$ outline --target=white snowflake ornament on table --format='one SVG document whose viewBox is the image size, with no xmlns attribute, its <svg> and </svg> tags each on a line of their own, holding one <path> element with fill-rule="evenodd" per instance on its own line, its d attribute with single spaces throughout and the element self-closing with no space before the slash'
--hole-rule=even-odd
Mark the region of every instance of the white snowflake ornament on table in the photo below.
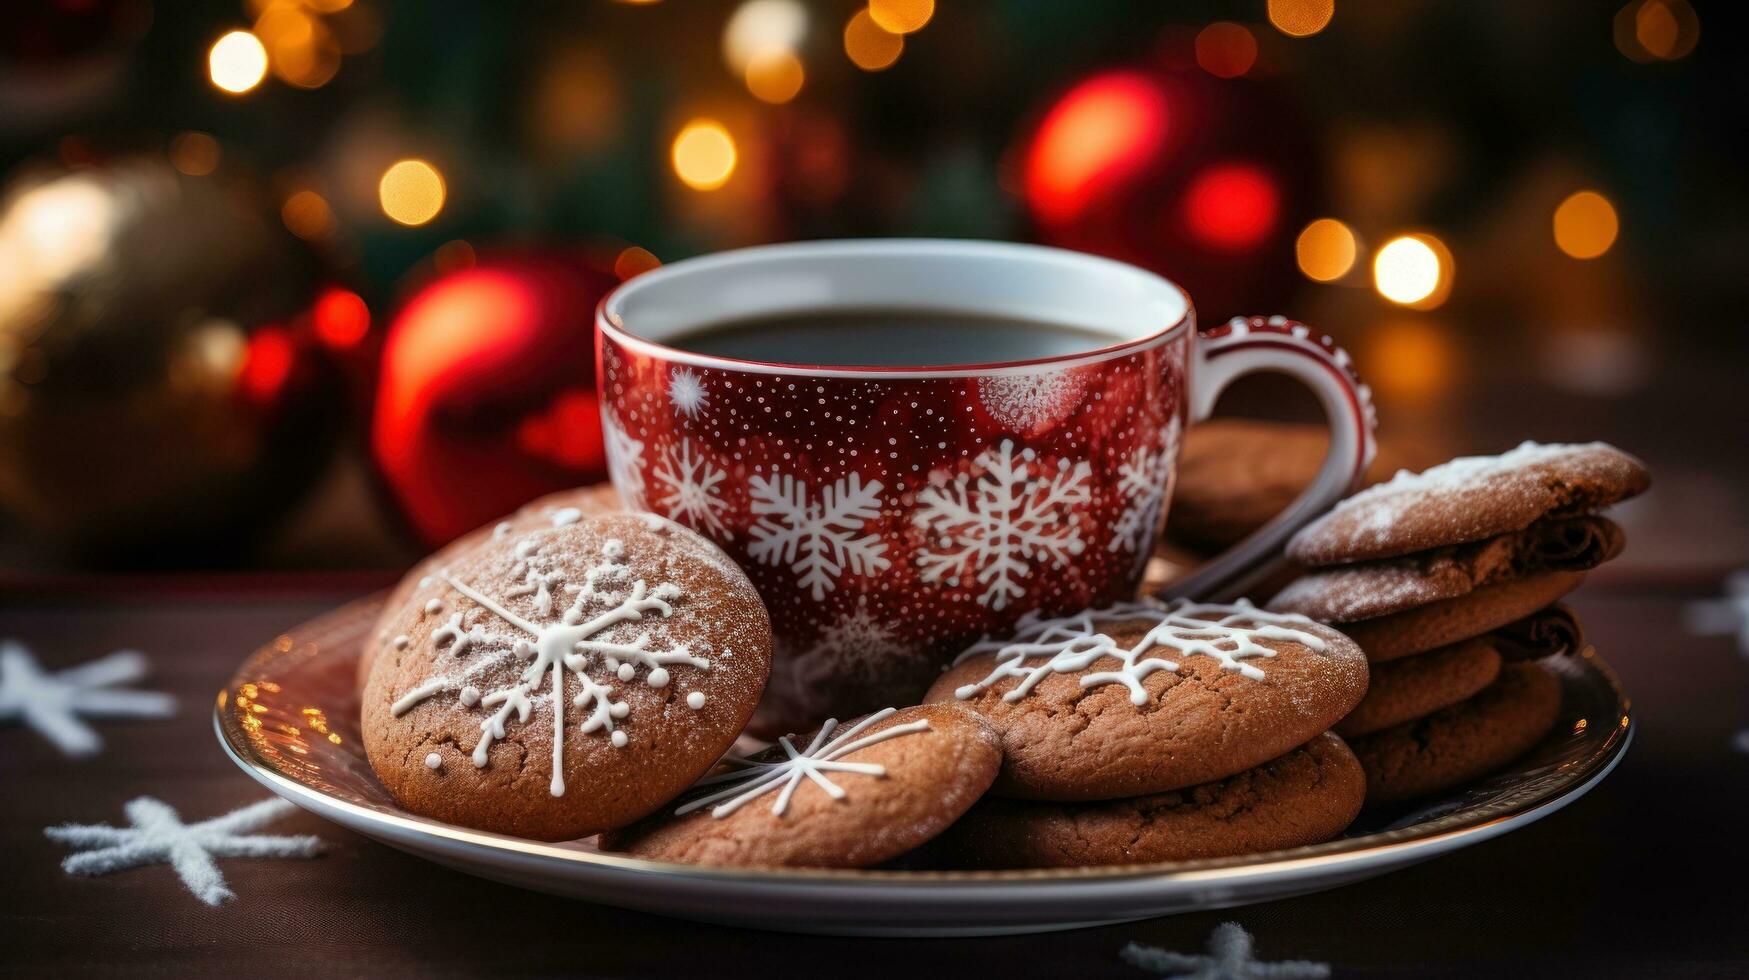
<svg viewBox="0 0 1749 980">
<path fill-rule="evenodd" d="M 80 718 L 166 718 L 175 714 L 175 698 L 160 692 L 119 689 L 115 686 L 138 680 L 147 675 L 147 659 L 136 651 L 119 651 L 93 661 L 53 673 L 45 672 L 28 649 L 13 640 L 0 641 L 0 720 L 20 719 L 69 756 L 90 755 L 102 749 L 102 739 Z"/>
<path fill-rule="evenodd" d="M 50 839 L 82 850 L 63 859 L 62 868 L 72 875 L 100 875 L 156 863 L 169 863 L 190 891 L 201 901 L 214 906 L 236 898 L 215 863 L 214 858 L 245 857 L 313 857 L 323 845 L 317 837 L 253 835 L 247 833 L 294 812 L 293 804 L 280 799 L 264 800 L 216 818 L 192 824 L 184 824 L 175 809 L 152 797 L 140 797 L 126 804 L 125 811 L 132 826 L 66 824 L 44 829 Z"/>
<path fill-rule="evenodd" d="M 1292 960 L 1269 963 L 1256 960 L 1254 938 L 1235 922 L 1226 922 L 1218 926 L 1210 936 L 1207 954 L 1186 955 L 1132 942 L 1122 949 L 1121 957 L 1133 966 L 1179 980 L 1314 980 L 1331 976 L 1331 967 L 1325 963 L 1301 960 Z"/>
<path fill-rule="evenodd" d="M 984 587 L 978 598 L 981 603 L 998 612 L 1028 591 L 1021 581 L 1032 573 L 1036 564 L 1064 565 L 1086 548 L 1072 511 L 1089 500 L 1090 464 L 1060 459 L 1052 466 L 1037 458 L 1033 449 L 1016 450 L 1013 440 L 1004 439 L 997 447 L 984 450 L 974 461 L 972 472 L 960 474 L 945 485 L 930 485 L 919 490 L 913 520 L 931 539 L 917 560 L 923 581 L 956 586 L 967 577 Z"/>
</svg>

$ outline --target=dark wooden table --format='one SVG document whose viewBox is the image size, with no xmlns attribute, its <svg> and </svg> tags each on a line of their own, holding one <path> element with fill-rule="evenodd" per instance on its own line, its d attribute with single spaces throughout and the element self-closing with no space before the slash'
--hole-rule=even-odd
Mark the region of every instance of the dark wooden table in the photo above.
<svg viewBox="0 0 1749 980">
<path fill-rule="evenodd" d="M 1383 878 L 1289 901 L 1097 929 L 998 939 L 910 941 L 813 938 L 712 927 L 554 898 L 473 879 L 376 844 L 300 812 L 263 832 L 317 834 L 329 845 L 317 860 L 222 860 L 237 901 L 213 909 L 198 902 L 163 865 L 92 878 L 71 878 L 58 867 L 66 849 L 45 839 L 42 828 L 62 822 L 125 823 L 121 807 L 136 796 L 155 795 L 197 821 L 267 796 L 224 757 L 212 734 L 210 701 L 246 650 L 357 592 L 213 582 L 36 590 L 0 599 L 0 637 L 24 641 L 49 666 L 69 665 L 127 646 L 147 652 L 156 670 L 145 686 L 175 693 L 181 711 L 170 721 L 100 723 L 107 751 L 93 759 L 67 760 L 29 729 L 0 726 L 0 844 L 8 885 L 0 918 L 0 972 L 7 975 L 298 976 L 541 974 L 903 976 L 1049 975 L 1143 976 L 1117 955 L 1130 940 L 1198 953 L 1217 924 L 1235 920 L 1255 934 L 1262 958 L 1327 960 L 1338 975 L 1749 976 L 1749 904 L 1740 893 L 1749 862 L 1749 757 L 1735 747 L 1737 732 L 1749 726 L 1749 665 L 1730 636 L 1694 637 L 1684 630 L 1684 605 L 1717 590 L 1717 583 L 1695 576 L 1681 587 L 1593 585 L 1577 599 L 1596 645 L 1619 670 L 1636 700 L 1641 728 L 1624 764 L 1588 797 L 1533 827 Z"/>
</svg>

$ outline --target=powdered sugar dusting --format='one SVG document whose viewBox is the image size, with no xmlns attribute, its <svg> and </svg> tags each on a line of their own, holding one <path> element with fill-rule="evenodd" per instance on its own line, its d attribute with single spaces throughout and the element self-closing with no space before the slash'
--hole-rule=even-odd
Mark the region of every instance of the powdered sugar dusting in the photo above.
<svg viewBox="0 0 1749 980">
<path fill-rule="evenodd" d="M 1478 485 L 1486 479 L 1534 465 L 1594 452 L 1614 452 L 1613 448 L 1602 442 L 1578 444 L 1541 444 L 1527 440 L 1511 451 L 1500 455 L 1459 457 L 1416 474 L 1402 469 L 1390 480 L 1359 492 L 1339 503 L 1332 512 L 1339 513 L 1363 504 L 1376 504 L 1385 498 L 1411 492 L 1440 491 L 1457 491 Z M 1389 526 L 1394 516 L 1389 506 L 1380 506 L 1378 512 L 1370 516 L 1369 525 Z"/>
</svg>

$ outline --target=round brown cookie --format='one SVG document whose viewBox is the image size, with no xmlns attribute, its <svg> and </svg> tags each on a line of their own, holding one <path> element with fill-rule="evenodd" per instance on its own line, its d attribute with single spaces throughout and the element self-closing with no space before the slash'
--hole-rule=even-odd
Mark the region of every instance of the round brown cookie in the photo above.
<svg viewBox="0 0 1749 980">
<path fill-rule="evenodd" d="M 1363 649 L 1371 662 L 1379 663 L 1430 651 L 1481 635 L 1523 619 L 1552 604 L 1581 585 L 1585 572 L 1551 571 L 1482 588 L 1460 596 L 1383 617 L 1342 624 L 1341 630 Z"/>
<path fill-rule="evenodd" d="M 1389 482 L 1358 492 L 1296 534 L 1287 547 L 1288 556 L 1302 564 L 1317 566 L 1386 558 L 1479 540 L 1522 529 L 1544 517 L 1577 515 L 1637 495 L 1649 487 L 1649 475 L 1641 461 L 1604 443 L 1542 445 L 1528 441 L 1512 451 L 1496 456 L 1461 457 L 1418 473 L 1401 472 Z"/>
<path fill-rule="evenodd" d="M 602 483 L 546 495 L 525 505 L 509 516 L 464 534 L 420 561 L 402 577 L 384 602 L 384 609 L 361 652 L 358 667 L 358 685 L 363 688 L 376 657 L 396 636 L 389 621 L 397 610 L 405 606 L 422 585 L 429 589 L 434 572 L 495 535 L 518 534 L 567 526 L 585 517 L 622 510 L 623 505 L 610 483 Z"/>
<path fill-rule="evenodd" d="M 985 798 L 929 847 L 930 857 L 951 867 L 994 868 L 1078 867 L 1206 859 L 1264 852 L 1324 842 L 1341 834 L 1362 808 L 1366 792 L 1365 775 L 1354 755 L 1338 736 L 1326 733 L 1288 754 L 1222 780 L 1172 792 L 1106 802 L 1079 804 Z"/>
<path fill-rule="evenodd" d="M 1223 417 L 1194 425 L 1185 432 L 1165 534 L 1173 542 L 1202 553 L 1213 553 L 1238 542 L 1286 508 L 1314 479 L 1325 458 L 1330 437 L 1325 425 L 1275 422 Z M 1402 457 L 1393 446 L 1382 445 L 1365 478 L 1368 484 L 1384 480 L 1401 468 L 1418 462 Z"/>
<path fill-rule="evenodd" d="M 1441 792 L 1490 773 L 1530 750 L 1548 734 L 1558 718 L 1561 693 L 1556 679 L 1536 663 L 1507 664 L 1496 682 L 1474 697 L 1420 719 L 1352 740 L 1351 745 L 1367 774 L 1367 806 L 1389 804 Z"/>
<path fill-rule="evenodd" d="M 1246 604 L 1159 606 L 1134 602 L 1054 620 L 1023 618 L 1011 640 L 984 641 L 971 648 L 930 688 L 926 702 L 959 701 L 989 718 L 1003 736 L 1004 764 L 994 790 L 1002 796 L 1061 801 L 1107 800 L 1163 792 L 1216 780 L 1285 754 L 1331 726 L 1361 701 L 1368 681 L 1363 653 L 1341 633 L 1301 617 L 1262 612 Z"/>
<path fill-rule="evenodd" d="M 557 529 L 491 538 L 450 563 L 390 619 L 396 640 L 378 656 L 363 695 L 362 736 L 371 767 L 401 805 L 420 814 L 463 825 L 541 839 L 569 839 L 635 821 L 690 785 L 733 743 L 760 698 L 770 667 L 771 633 L 766 611 L 747 577 L 711 542 L 662 517 L 621 513 L 591 517 Z"/>
<path fill-rule="evenodd" d="M 1620 528 L 1603 516 L 1585 515 L 1571 518 L 1553 518 L 1535 522 L 1529 528 L 1469 544 L 1431 550 L 1399 558 L 1317 569 L 1296 579 L 1270 600 L 1270 608 L 1299 613 L 1324 622 L 1341 623 L 1380 617 L 1465 594 L 1482 587 L 1546 570 L 1585 571 L 1618 556 L 1625 540 Z"/>
<path fill-rule="evenodd" d="M 1471 697 L 1492 684 L 1499 675 L 1503 660 L 1488 635 L 1419 655 L 1372 666 L 1368 692 L 1356 709 L 1333 727 L 1338 734 L 1350 738 L 1368 734 L 1422 717 Z"/>
<path fill-rule="evenodd" d="M 648 819 L 602 836 L 601 847 L 649 859 L 708 865 L 860 868 L 880 863 L 925 843 L 959 818 L 987 790 L 1001 766 L 1000 739 L 986 721 L 957 705 L 926 705 L 899 710 L 887 709 L 843 725 L 831 721 L 806 737 L 786 736 L 776 747 L 732 764 Z"/>
</svg>

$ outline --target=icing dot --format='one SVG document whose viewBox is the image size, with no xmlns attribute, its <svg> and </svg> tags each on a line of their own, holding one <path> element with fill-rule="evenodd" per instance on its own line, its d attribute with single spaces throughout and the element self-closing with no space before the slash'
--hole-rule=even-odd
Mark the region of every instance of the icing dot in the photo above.
<svg viewBox="0 0 1749 980">
<path fill-rule="evenodd" d="M 669 672 L 665 669 L 661 667 L 657 667 L 650 670 L 646 678 L 646 683 L 653 688 L 661 688 L 666 686 L 670 680 Z"/>
<path fill-rule="evenodd" d="M 633 679 L 635 672 L 633 665 L 629 663 L 623 663 L 618 667 L 617 675 L 621 681 L 629 681 Z"/>
<path fill-rule="evenodd" d="M 425 605 L 424 609 L 427 614 L 436 614 L 441 612 L 443 608 L 443 603 L 438 599 L 430 599 Z"/>
<path fill-rule="evenodd" d="M 435 770 L 441 767 L 442 763 L 442 758 L 438 753 L 432 752 L 426 756 L 424 762 L 427 768 Z"/>
<path fill-rule="evenodd" d="M 420 588 L 428 588 L 435 583 L 432 576 L 427 575 L 420 579 L 418 584 Z"/>
<path fill-rule="evenodd" d="M 609 539 L 602 545 L 602 552 L 605 557 L 612 559 L 616 559 L 624 556 L 625 548 L 623 542 L 618 539 Z"/>
<path fill-rule="evenodd" d="M 512 529 L 512 525 L 508 521 L 501 522 L 495 526 L 493 533 L 494 538 L 502 538 L 508 535 Z"/>
<path fill-rule="evenodd" d="M 394 647 L 398 650 L 406 650 L 410 644 L 410 638 L 405 635 L 397 635 L 393 641 Z"/>
<path fill-rule="evenodd" d="M 616 730 L 611 735 L 610 740 L 615 747 L 623 747 L 628 743 L 628 738 L 625 732 Z"/>
<path fill-rule="evenodd" d="M 611 704 L 609 710 L 610 715 L 617 719 L 623 719 L 629 712 L 629 705 L 624 701 Z"/>
<path fill-rule="evenodd" d="M 694 710 L 699 710 L 703 708 L 706 703 L 706 695 L 698 691 L 693 691 L 687 695 L 687 705 Z"/>
<path fill-rule="evenodd" d="M 528 641 L 524 639 L 518 639 L 513 647 L 514 655 L 519 659 L 524 661 L 532 659 L 536 652 L 534 646 Z"/>
<path fill-rule="evenodd" d="M 459 700 L 464 706 L 471 707 L 478 703 L 481 697 L 480 691 L 477 688 L 470 685 L 462 688 L 458 695 Z"/>
<path fill-rule="evenodd" d="M 559 509 L 553 513 L 551 518 L 553 526 L 558 527 L 576 523 L 582 518 L 582 512 L 578 508 L 568 507 Z"/>
</svg>

